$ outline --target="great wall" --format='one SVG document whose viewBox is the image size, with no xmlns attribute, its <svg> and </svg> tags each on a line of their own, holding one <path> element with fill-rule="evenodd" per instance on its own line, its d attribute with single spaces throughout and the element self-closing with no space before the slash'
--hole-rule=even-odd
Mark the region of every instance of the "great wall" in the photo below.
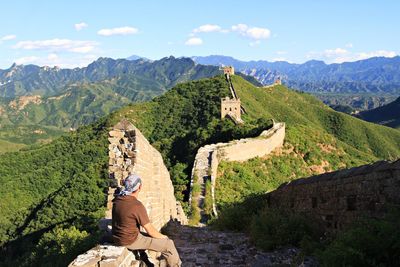
<svg viewBox="0 0 400 267">
<path fill-rule="evenodd" d="M 109 175 L 110 187 L 108 191 L 107 202 L 107 207 L 105 218 L 100 221 L 100 228 L 109 233 L 111 232 L 112 201 L 116 188 L 122 185 L 122 179 L 131 173 L 136 173 L 142 178 L 143 184 L 141 193 L 139 199 L 147 209 L 149 217 L 153 225 L 159 230 L 172 219 L 179 221 L 183 224 L 187 224 L 187 219 L 179 203 L 175 199 L 173 187 L 168 171 L 163 161 L 161 154 L 154 148 L 150 144 L 140 131 L 127 121 L 123 120 L 115 126 L 109 133 Z M 140 262 L 135 259 L 134 255 L 125 248 L 108 245 L 102 245 L 94 248 L 79 256 L 68 266 L 139 266 Z"/>
<path fill-rule="evenodd" d="M 113 195 L 117 187 L 121 185 L 121 180 L 130 173 L 138 173 L 143 179 L 143 189 L 139 198 L 144 204 L 149 214 L 150 219 L 157 229 L 164 228 L 169 237 L 173 239 L 179 252 L 184 266 L 268 266 L 274 264 L 290 265 L 300 252 L 295 247 L 269 252 L 262 252 L 253 247 L 245 234 L 213 231 L 206 227 L 187 226 L 188 221 L 180 205 L 175 199 L 171 180 L 160 153 L 151 145 L 136 127 L 124 119 L 109 132 L 109 177 L 111 186 L 108 192 L 106 217 L 100 223 L 100 227 L 109 234 L 111 230 L 110 221 Z M 372 164 L 296 180 L 283 185 L 266 195 L 266 205 L 308 214 L 321 221 L 327 231 L 342 229 L 360 216 L 379 217 L 386 211 L 386 205 L 400 205 L 400 160 L 393 162 L 379 162 Z M 211 181 L 213 199 L 219 161 L 243 161 L 256 157 L 262 157 L 283 144 L 285 135 L 285 123 L 274 123 L 272 128 L 263 132 L 259 137 L 236 140 L 226 143 L 211 144 L 200 148 L 197 153 L 192 172 L 191 186 L 193 186 L 193 178 L 196 174 L 201 187 L 207 179 Z M 146 266 L 134 253 L 124 248 L 105 243 L 96 247 L 77 257 L 69 266 L 74 267 L 89 267 L 106 266 L 111 267 Z M 240 101 L 231 85 L 232 100 L 238 101 L 240 109 L 232 110 L 225 114 L 237 123 L 242 123 L 240 116 L 245 111 L 240 105 Z M 164 261 L 158 259 L 159 254 L 148 251 L 151 261 L 157 266 L 166 266 Z M 201 209 L 204 195 L 196 200 Z M 221 100 L 221 114 L 226 107 Z M 213 212 L 217 216 L 217 210 L 214 203 Z M 233 72 L 232 67 L 227 76 Z M 204 221 L 198 226 L 204 226 Z M 302 266 L 309 266 L 303 262 Z"/>
<path fill-rule="evenodd" d="M 187 226 L 188 221 L 179 203 L 175 198 L 172 183 L 168 171 L 164 164 L 160 153 L 153 148 L 137 128 L 124 119 L 109 132 L 109 178 L 111 186 L 108 192 L 108 200 L 105 218 L 100 221 L 99 226 L 108 236 L 111 231 L 111 212 L 113 195 L 117 187 L 121 185 L 122 179 L 130 173 L 136 173 L 142 178 L 143 186 L 139 199 L 144 203 L 151 221 L 159 231 L 163 226 L 167 226 L 165 230 L 170 237 L 174 240 L 183 262 L 183 266 L 249 266 L 261 266 L 264 262 L 279 263 L 290 263 L 299 251 L 293 248 L 270 252 L 263 252 L 255 248 L 244 234 L 214 231 L 204 227 Z M 69 267 L 91 267 L 106 266 L 110 267 L 145 266 L 143 262 L 137 258 L 136 254 L 124 248 L 105 243 L 95 247 L 85 253 L 78 256 L 74 261 L 70 263 Z M 262 133 L 260 138 L 238 140 L 227 144 L 218 144 L 220 155 L 231 155 L 231 159 L 238 158 L 243 159 L 254 156 L 257 151 L 254 147 L 262 145 L 266 152 L 283 141 L 283 137 L 275 140 L 267 141 L 267 136 L 278 134 L 284 137 L 284 125 L 278 125 L 269 130 Z M 165 266 L 165 261 L 158 259 L 159 253 L 148 251 L 151 261 L 157 266 Z M 248 151 L 240 156 L 234 155 L 236 149 Z M 217 165 L 212 168 L 216 172 Z"/>
<path fill-rule="evenodd" d="M 191 188 L 193 188 L 193 184 L 197 183 L 200 188 L 201 194 L 196 197 L 202 220 L 200 221 L 200 225 L 204 225 L 207 219 L 204 213 L 204 201 L 206 192 L 205 188 L 205 184 L 208 179 L 211 183 L 211 191 L 213 202 L 213 212 L 216 217 L 217 215 L 217 211 L 215 205 L 215 188 L 218 166 L 220 161 L 245 161 L 257 157 L 262 157 L 268 154 L 276 148 L 280 147 L 283 145 L 285 134 L 285 123 L 274 123 L 273 128 L 263 131 L 257 138 L 247 138 L 224 143 L 211 144 L 200 148 L 197 153 L 195 159 L 191 177 Z"/>
</svg>

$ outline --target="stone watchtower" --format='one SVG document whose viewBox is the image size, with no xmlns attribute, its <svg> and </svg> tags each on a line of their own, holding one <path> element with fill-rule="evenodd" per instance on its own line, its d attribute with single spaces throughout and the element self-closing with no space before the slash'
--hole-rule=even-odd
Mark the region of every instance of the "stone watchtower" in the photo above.
<svg viewBox="0 0 400 267">
<path fill-rule="evenodd" d="M 234 67 L 232 66 L 226 66 L 221 69 L 223 69 L 225 76 L 226 74 L 230 75 L 234 75 Z"/>
<path fill-rule="evenodd" d="M 239 121 L 241 120 L 241 104 L 240 99 L 226 97 L 221 99 L 221 119 L 225 118 L 228 115 L 235 118 Z"/>
</svg>

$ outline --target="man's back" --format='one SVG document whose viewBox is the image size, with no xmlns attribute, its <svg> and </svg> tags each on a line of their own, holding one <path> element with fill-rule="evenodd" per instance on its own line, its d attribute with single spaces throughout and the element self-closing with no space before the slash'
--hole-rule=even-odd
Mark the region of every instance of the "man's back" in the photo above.
<svg viewBox="0 0 400 267">
<path fill-rule="evenodd" d="M 150 222 L 145 208 L 142 203 L 133 196 L 127 195 L 125 196 L 116 196 L 113 201 L 112 218 L 112 224 L 113 240 L 116 245 L 128 245 L 132 243 L 136 240 L 139 233 L 140 225 L 145 225 Z"/>
</svg>

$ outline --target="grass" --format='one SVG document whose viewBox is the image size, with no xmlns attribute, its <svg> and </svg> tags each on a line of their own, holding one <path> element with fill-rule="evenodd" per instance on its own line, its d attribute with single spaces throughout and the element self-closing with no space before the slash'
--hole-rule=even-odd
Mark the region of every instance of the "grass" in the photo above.
<svg viewBox="0 0 400 267">
<path fill-rule="evenodd" d="M 201 219 L 200 210 L 198 206 L 198 197 L 200 196 L 201 192 L 201 188 L 199 184 L 198 183 L 198 176 L 195 174 L 193 178 L 193 183 L 191 197 L 190 209 L 189 220 L 189 224 L 192 225 L 198 225 Z"/>
<path fill-rule="evenodd" d="M 12 152 L 17 151 L 26 146 L 25 144 L 16 143 L 8 142 L 10 141 L 0 140 L 0 153 Z"/>
<path fill-rule="evenodd" d="M 214 217 L 213 216 L 213 205 L 212 192 L 212 188 L 211 181 L 209 180 L 207 180 L 205 186 L 205 190 L 204 209 L 204 213 L 210 218 Z"/>
</svg>

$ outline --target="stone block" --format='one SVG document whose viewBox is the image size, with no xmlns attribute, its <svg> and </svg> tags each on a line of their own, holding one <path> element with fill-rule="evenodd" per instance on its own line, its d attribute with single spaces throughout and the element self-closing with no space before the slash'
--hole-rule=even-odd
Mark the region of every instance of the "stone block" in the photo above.
<svg viewBox="0 0 400 267">
<path fill-rule="evenodd" d="M 108 139 L 109 143 L 114 144 L 119 144 L 120 142 L 120 138 L 113 137 L 109 137 Z"/>
<path fill-rule="evenodd" d="M 113 130 L 109 132 L 109 135 L 110 137 L 121 138 L 125 136 L 125 132 L 123 131 L 117 130 Z"/>
</svg>

